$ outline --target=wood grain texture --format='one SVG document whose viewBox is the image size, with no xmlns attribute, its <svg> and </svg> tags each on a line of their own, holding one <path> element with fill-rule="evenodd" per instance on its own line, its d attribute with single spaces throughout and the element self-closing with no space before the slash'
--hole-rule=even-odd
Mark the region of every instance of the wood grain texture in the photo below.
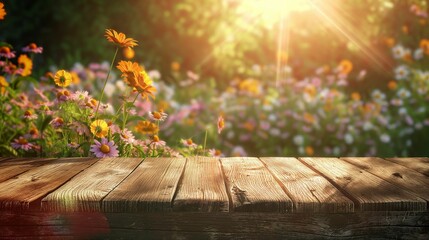
<svg viewBox="0 0 429 240">
<path fill-rule="evenodd" d="M 142 158 L 103 158 L 76 176 L 59 188 L 42 199 L 42 209 L 48 211 L 101 211 L 101 200 L 132 172 L 141 162 Z"/>
<path fill-rule="evenodd" d="M 48 158 L 50 159 L 44 158 L 10 158 L 8 159 L 4 159 L 6 160 L 0 162 L 0 182 L 2 182 L 16 176 L 33 168 L 47 164 L 57 159 L 53 158 Z"/>
<path fill-rule="evenodd" d="M 243 212 L 291 212 L 293 204 L 291 199 L 287 195 L 275 179 L 265 167 L 259 159 L 255 158 L 236 157 L 234 158 L 222 158 L 221 161 L 222 166 L 225 176 L 226 185 L 232 200 L 232 211 Z"/>
<path fill-rule="evenodd" d="M 177 193 L 174 199 L 173 206 L 173 211 L 187 211 L 210 212 L 219 212 L 217 211 L 225 212 L 229 211 L 229 199 L 226 190 L 222 171 L 220 163 L 217 158 L 207 157 L 189 157 L 187 161 L 183 175 L 177 189 Z"/>
<path fill-rule="evenodd" d="M 343 158 L 342 159 L 383 179 L 389 182 L 394 184 L 399 187 L 409 190 L 429 202 L 429 177 L 422 174 L 418 172 L 398 164 L 393 163 L 389 161 L 379 158 L 374 158 L 362 157 L 358 158 Z"/>
<path fill-rule="evenodd" d="M 185 166 L 186 158 L 148 158 L 136 168 L 134 172 L 129 176 L 105 198 L 103 200 L 103 212 L 142 212 L 165 211 L 171 211 L 172 202 L 174 194 Z"/>
<path fill-rule="evenodd" d="M 322 176 L 318 174 L 303 164 L 297 158 L 283 158 L 274 157 L 270 158 L 260 158 L 269 170 L 274 176 L 283 186 L 289 194 L 294 202 L 294 211 L 299 212 L 330 212 L 334 213 L 345 212 L 354 212 L 354 207 L 353 202 L 342 194 L 341 192 Z"/>
<path fill-rule="evenodd" d="M 402 165 L 408 168 L 412 169 L 425 175 L 429 177 L 429 158 L 387 158 L 386 160 Z"/>
<path fill-rule="evenodd" d="M 411 192 L 400 188 L 366 171 L 343 160 L 336 158 L 301 158 L 301 160 L 324 176 L 348 197 L 354 201 L 355 205 L 355 210 L 370 211 L 426 211 L 426 202 Z"/>
<path fill-rule="evenodd" d="M 94 158 L 64 158 L 51 161 L 49 163 L 42 166 L 35 167 L 13 178 L 0 183 L 0 209 L 19 209 L 40 208 L 40 200 L 49 193 L 59 187 L 71 178 L 98 160 Z"/>
</svg>

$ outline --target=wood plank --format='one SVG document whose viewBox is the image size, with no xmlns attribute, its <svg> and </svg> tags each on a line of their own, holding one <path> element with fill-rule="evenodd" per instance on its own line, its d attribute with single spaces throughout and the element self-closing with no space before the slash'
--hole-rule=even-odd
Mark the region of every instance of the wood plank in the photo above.
<svg viewBox="0 0 429 240">
<path fill-rule="evenodd" d="M 32 169 L 4 182 L 0 183 L 0 209 L 27 209 L 31 208 L 40 209 L 40 200 L 49 193 L 57 188 L 66 182 L 71 178 L 98 160 L 95 158 L 64 158 L 51 161 L 45 165 L 32 168 Z"/>
<path fill-rule="evenodd" d="M 354 206 L 353 202 L 345 196 L 327 180 L 322 176 L 318 174 L 303 164 L 297 158 L 286 158 L 272 157 L 270 158 L 260 158 L 269 170 L 274 176 L 283 186 L 289 194 L 294 202 L 294 210 L 297 212 L 333 212 L 337 213 L 344 212 L 354 212 Z"/>
<path fill-rule="evenodd" d="M 177 194 L 174 199 L 173 206 L 173 211 L 187 211 L 210 212 L 219 212 L 217 211 L 225 212 L 229 211 L 229 199 L 226 191 L 223 174 L 221 168 L 218 158 L 206 157 L 189 157 L 187 161 L 183 175 L 178 187 Z"/>
<path fill-rule="evenodd" d="M 386 158 L 386 160 L 399 164 L 414 170 L 423 174 L 429 177 L 429 158 L 423 158 L 419 157 L 421 158 Z"/>
<path fill-rule="evenodd" d="M 53 158 L 10 158 L 8 159 L 4 159 L 6 160 L 0 162 L 0 182 L 6 181 L 7 180 L 31 169 L 40 166 L 47 164 L 57 159 Z"/>
<path fill-rule="evenodd" d="M 400 188 L 366 171 L 343 160 L 336 158 L 301 158 L 299 159 L 325 177 L 347 196 L 355 202 L 355 210 L 368 211 L 426 211 L 426 202 L 411 192 Z"/>
<path fill-rule="evenodd" d="M 387 181 L 405 189 L 409 190 L 429 202 L 429 177 L 422 174 L 418 172 L 398 164 L 393 163 L 389 161 L 380 158 L 358 157 L 351 158 L 347 157 L 348 158 L 340 158 L 367 171 Z"/>
<path fill-rule="evenodd" d="M 225 176 L 226 185 L 232 200 L 232 211 L 243 212 L 291 212 L 293 204 L 292 201 L 259 159 L 255 158 L 235 157 L 233 158 L 222 158 L 221 161 Z"/>
<path fill-rule="evenodd" d="M 105 197 L 117 186 L 141 163 L 142 159 L 140 158 L 103 158 L 73 178 L 65 184 L 47 196 L 42 201 L 42 209 L 49 211 L 101 211 L 101 200 Z"/>
<path fill-rule="evenodd" d="M 142 212 L 165 211 L 172 211 L 172 203 L 175 192 L 186 163 L 186 158 L 148 158 L 136 168 L 134 172 L 129 176 L 103 200 L 103 212 Z"/>
</svg>

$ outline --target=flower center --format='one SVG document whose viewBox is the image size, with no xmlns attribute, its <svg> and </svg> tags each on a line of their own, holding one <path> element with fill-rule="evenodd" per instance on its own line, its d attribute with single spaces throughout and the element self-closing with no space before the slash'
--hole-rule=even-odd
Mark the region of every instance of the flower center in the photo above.
<svg viewBox="0 0 429 240">
<path fill-rule="evenodd" d="M 18 143 L 22 145 L 24 145 L 28 143 L 28 141 L 24 138 L 20 137 L 22 138 L 19 138 Z"/>
<path fill-rule="evenodd" d="M 100 151 L 106 154 L 110 152 L 110 147 L 108 145 L 104 144 L 102 144 L 100 148 Z"/>
</svg>

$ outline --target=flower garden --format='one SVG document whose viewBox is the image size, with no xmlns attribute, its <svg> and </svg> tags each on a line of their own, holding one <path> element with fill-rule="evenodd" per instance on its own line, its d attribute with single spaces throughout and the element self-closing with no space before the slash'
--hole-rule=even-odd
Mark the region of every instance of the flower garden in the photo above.
<svg viewBox="0 0 429 240">
<path fill-rule="evenodd" d="M 137 57 L 140 47 L 158 39 L 137 39 L 132 32 L 106 26 L 94 38 L 105 47 L 102 51 L 111 56 L 109 60 L 94 61 L 77 59 L 63 65 L 40 60 L 50 45 L 43 46 L 28 39 L 27 45 L 16 47 L 6 39 L 0 39 L 0 156 L 75 157 L 91 156 L 100 157 L 169 157 L 202 155 L 209 156 L 407 156 L 428 155 L 429 125 L 429 39 L 427 1 L 378 1 L 375 5 L 383 3 L 384 11 L 391 19 L 380 23 L 381 30 L 393 22 L 395 5 L 407 3 L 406 8 L 400 7 L 405 19 L 403 24 L 394 23 L 389 32 L 378 32 L 370 41 L 379 48 L 371 52 L 360 36 L 344 34 L 343 38 L 356 45 L 361 50 L 330 49 L 338 53 L 333 61 L 325 61 L 291 50 L 284 50 L 282 33 L 275 42 L 278 31 L 274 32 L 274 52 L 272 60 L 236 64 L 235 60 L 219 61 L 231 67 L 221 75 L 202 70 L 200 62 L 192 68 L 178 60 L 162 60 L 162 64 Z M 13 18 L 6 3 L 0 3 L 0 25 L 9 18 Z M 231 45 L 233 53 L 244 51 L 237 46 Z M 212 72 L 223 69 L 222 65 L 214 65 Z M 354 54 L 363 55 L 367 64 L 358 59 Z M 207 56 L 216 57 L 218 52 L 214 51 Z M 244 61 L 246 56 L 233 56 Z M 312 62 L 304 67 L 300 62 Z"/>
</svg>

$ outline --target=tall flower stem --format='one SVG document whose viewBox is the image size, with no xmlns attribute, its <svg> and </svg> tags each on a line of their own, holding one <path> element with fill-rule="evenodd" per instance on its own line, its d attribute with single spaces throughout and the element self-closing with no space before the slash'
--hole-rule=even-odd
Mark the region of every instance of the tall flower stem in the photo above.
<svg viewBox="0 0 429 240">
<path fill-rule="evenodd" d="M 108 80 L 114 63 L 116 59 L 117 54 L 119 49 L 119 47 L 116 47 L 116 50 L 110 66 L 108 73 L 106 78 L 101 92 L 101 96 L 96 109 L 95 118 L 97 118 L 98 111 L 104 95 L 104 91 Z"/>
</svg>

